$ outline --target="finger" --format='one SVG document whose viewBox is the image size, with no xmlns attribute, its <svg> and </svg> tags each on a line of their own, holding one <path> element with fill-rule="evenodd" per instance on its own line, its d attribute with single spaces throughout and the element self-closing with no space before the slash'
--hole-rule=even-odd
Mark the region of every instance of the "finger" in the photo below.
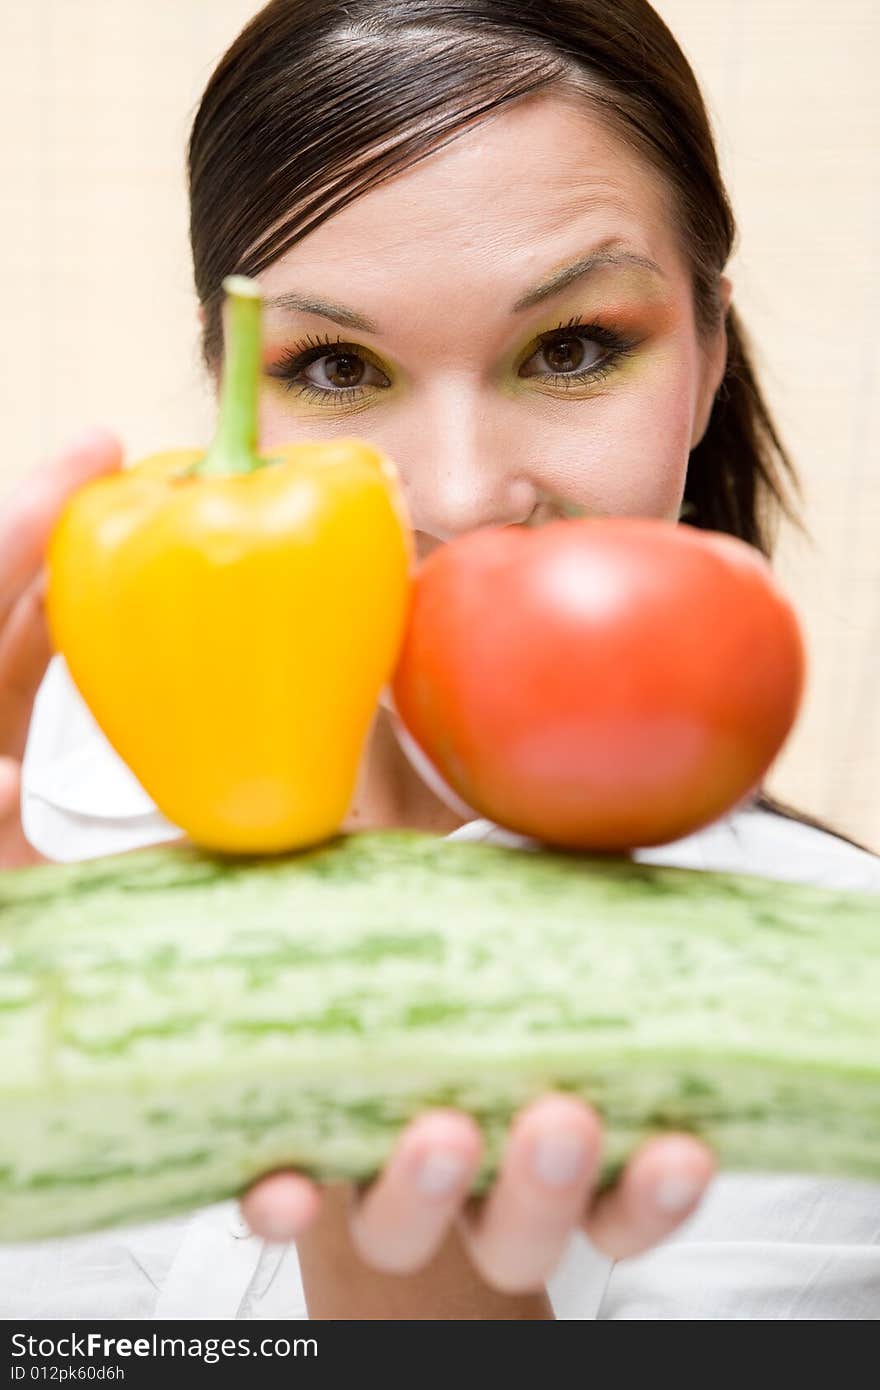
<svg viewBox="0 0 880 1390">
<path fill-rule="evenodd" d="M 59 451 L 57 455 L 25 478 L 0 508 L 0 632 L 5 624 L 20 595 L 38 574 L 53 526 L 68 497 L 89 480 L 120 468 L 122 463 L 122 448 L 118 439 L 102 427 L 93 427 Z"/>
<path fill-rule="evenodd" d="M 31 864 L 49 862 L 25 839 L 20 816 L 20 766 L 14 759 L 0 757 L 0 870 L 16 868 Z"/>
<path fill-rule="evenodd" d="M 442 1244 L 479 1167 L 483 1142 L 477 1124 L 468 1116 L 454 1111 L 437 1110 L 422 1115 L 405 1130 L 382 1174 L 353 1208 L 349 1222 L 353 1246 L 365 1262 L 384 1272 L 411 1273 L 430 1261 Z"/>
<path fill-rule="evenodd" d="M 35 697 L 52 653 L 44 610 L 45 573 L 41 571 L 19 598 L 4 629 L 0 631 L 0 754 L 21 760 L 23 755 Z"/>
<path fill-rule="evenodd" d="M 598 1168 L 601 1145 L 601 1125 L 595 1113 L 577 1099 L 562 1094 L 540 1098 L 520 1112 L 511 1128 L 499 1177 L 488 1198 L 475 1215 L 464 1215 L 461 1224 L 463 1237 L 472 1260 L 486 1282 L 506 1293 L 523 1293 L 542 1287 L 561 1259 L 572 1232 L 581 1221 Z"/>
<path fill-rule="evenodd" d="M 309 1180 L 293 1172 L 277 1172 L 260 1179 L 245 1193 L 239 1204 L 242 1217 L 253 1233 L 273 1242 L 288 1242 L 296 1238 L 316 1220 L 321 1208 L 321 1196 L 319 1188 Z"/>
<path fill-rule="evenodd" d="M 662 1240 L 693 1212 L 715 1172 L 715 1159 L 710 1150 L 698 1140 L 686 1135 L 670 1135 L 647 1142 L 630 1160 L 615 1186 L 600 1196 L 584 1222 L 584 1229 L 594 1245 L 612 1258 L 619 1259 L 640 1253 Z"/>
</svg>

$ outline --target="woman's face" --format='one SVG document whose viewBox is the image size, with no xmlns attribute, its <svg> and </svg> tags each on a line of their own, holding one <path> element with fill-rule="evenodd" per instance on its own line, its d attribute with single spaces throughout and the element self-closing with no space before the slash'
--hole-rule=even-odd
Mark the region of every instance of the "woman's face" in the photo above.
<svg viewBox="0 0 880 1390">
<path fill-rule="evenodd" d="M 521 102 L 455 140 L 335 215 L 259 276 L 265 298 L 261 448 L 304 439 L 362 436 L 389 453 L 401 473 L 421 559 L 437 545 L 480 525 L 536 524 L 563 514 L 679 516 L 689 452 L 702 436 L 725 364 L 724 328 L 707 351 L 697 340 L 689 274 L 676 245 L 671 212 L 658 177 L 590 115 L 559 98 L 543 95 Z"/>
</svg>

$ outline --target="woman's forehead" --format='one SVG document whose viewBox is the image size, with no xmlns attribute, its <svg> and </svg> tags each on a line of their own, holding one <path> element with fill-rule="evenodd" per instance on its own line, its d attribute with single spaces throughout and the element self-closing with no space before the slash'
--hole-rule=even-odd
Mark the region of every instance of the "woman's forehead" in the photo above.
<svg viewBox="0 0 880 1390">
<path fill-rule="evenodd" d="M 390 279 L 431 276 L 450 281 L 472 272 L 488 274 L 494 286 L 524 287 L 576 254 L 615 239 L 633 253 L 673 271 L 677 260 L 676 232 L 671 213 L 671 198 L 655 171 L 630 147 L 612 134 L 587 107 L 573 108 L 571 101 L 543 95 L 508 107 L 358 198 L 313 231 L 259 275 L 267 296 L 293 285 L 331 296 L 335 290 L 350 296 L 353 282 L 387 286 Z"/>
</svg>

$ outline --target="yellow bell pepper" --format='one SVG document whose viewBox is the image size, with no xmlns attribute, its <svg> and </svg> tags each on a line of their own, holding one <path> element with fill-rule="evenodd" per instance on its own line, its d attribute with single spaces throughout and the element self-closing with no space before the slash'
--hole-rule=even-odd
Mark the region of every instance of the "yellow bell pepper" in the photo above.
<svg viewBox="0 0 880 1390">
<path fill-rule="evenodd" d="M 282 446 L 265 458 L 256 455 L 261 299 L 255 282 L 234 275 L 224 282 L 226 353 L 217 434 L 210 450 L 163 453 L 76 492 L 59 519 L 48 548 L 47 614 L 51 636 L 100 728 L 164 814 L 206 849 L 236 853 L 276 852 L 318 843 L 338 830 L 353 797 L 362 751 L 382 688 L 390 679 L 402 644 L 414 561 L 412 536 L 395 467 L 380 451 L 356 439 Z"/>
</svg>

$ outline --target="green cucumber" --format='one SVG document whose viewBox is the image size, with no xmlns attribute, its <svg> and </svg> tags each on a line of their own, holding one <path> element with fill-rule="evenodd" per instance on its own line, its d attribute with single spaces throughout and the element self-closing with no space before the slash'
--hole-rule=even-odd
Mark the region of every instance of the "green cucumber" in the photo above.
<svg viewBox="0 0 880 1390">
<path fill-rule="evenodd" d="M 525 1101 L 553 1087 L 595 1103 L 606 1122 L 605 1181 L 645 1135 L 676 1128 L 705 1136 L 726 1168 L 832 1174 L 880 1180 L 880 897 L 741 876 L 637 864 L 626 858 L 494 847 L 395 829 L 344 836 L 294 856 L 245 861 L 215 858 L 187 846 L 153 848 L 73 865 L 46 865 L 0 874 L 0 1240 L 19 1241 L 153 1219 L 235 1195 L 262 1172 L 289 1165 L 323 1180 L 368 1180 L 380 1167 L 406 1121 L 430 1106 L 458 1106 L 477 1117 L 487 1145 L 475 1191 L 484 1190 L 497 1166 L 510 1116 Z"/>
</svg>

